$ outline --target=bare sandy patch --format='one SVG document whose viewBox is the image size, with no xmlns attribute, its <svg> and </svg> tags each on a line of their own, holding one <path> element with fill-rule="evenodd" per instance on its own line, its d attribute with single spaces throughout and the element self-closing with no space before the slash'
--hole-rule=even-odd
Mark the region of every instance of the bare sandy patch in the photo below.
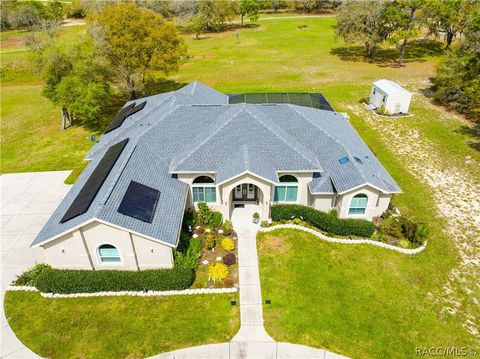
<svg viewBox="0 0 480 359">
<path fill-rule="evenodd" d="M 447 225 L 443 230 L 454 242 L 458 250 L 461 260 L 460 266 L 452 269 L 441 293 L 435 293 L 430 296 L 434 302 L 440 304 L 442 313 L 448 313 L 458 318 L 469 332 L 476 337 L 480 337 L 480 280 L 480 176 L 466 170 L 459 165 L 462 161 L 451 161 L 447 156 L 443 156 L 438 147 L 422 136 L 417 129 L 405 126 L 403 122 L 396 119 L 386 119 L 374 116 L 359 105 L 350 105 L 351 111 L 363 118 L 371 127 L 378 131 L 391 150 L 399 156 L 406 165 L 411 173 L 430 187 L 436 204 L 437 213 L 446 220 Z M 463 159 L 465 163 L 480 169 L 480 161 L 472 157 Z M 421 101 L 437 111 L 440 109 L 418 94 L 415 101 Z M 451 120 L 451 114 L 446 112 L 441 115 Z"/>
</svg>

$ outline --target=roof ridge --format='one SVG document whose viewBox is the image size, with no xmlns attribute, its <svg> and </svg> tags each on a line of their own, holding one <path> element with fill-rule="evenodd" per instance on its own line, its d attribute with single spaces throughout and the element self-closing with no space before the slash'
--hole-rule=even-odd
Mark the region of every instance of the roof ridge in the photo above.
<svg viewBox="0 0 480 359">
<path fill-rule="evenodd" d="M 233 112 L 229 118 L 222 122 L 220 126 L 216 126 L 216 124 L 222 116 L 221 116 L 209 126 L 200 133 L 192 140 L 193 148 L 189 150 L 185 150 L 178 153 L 172 158 L 169 168 L 169 172 L 174 171 L 174 167 L 177 167 L 183 163 L 202 146 L 209 141 L 212 137 L 218 133 L 240 113 L 242 109 L 238 110 L 235 106 L 229 109 L 226 105 L 227 110 L 222 115 L 230 113 L 228 112 Z M 201 137 L 206 131 L 209 135 L 203 138 L 199 143 L 195 144 L 197 139 Z M 181 157 L 183 158 L 175 163 L 176 157 Z M 211 132 L 207 130 L 211 128 L 214 127 L 214 130 Z M 187 153 L 184 155 L 185 151 Z"/>
<path fill-rule="evenodd" d="M 271 132 L 284 143 L 288 146 L 293 149 L 305 159 L 314 165 L 323 170 L 323 168 L 320 164 L 316 155 L 308 148 L 300 143 L 297 139 L 281 128 L 272 128 L 271 123 L 266 123 L 265 120 L 266 119 L 271 122 L 270 116 L 264 113 L 263 114 L 265 118 L 261 119 L 253 113 L 252 113 L 251 109 L 256 107 L 249 106 L 244 110 L 251 115 L 259 122 L 262 124 Z M 310 152 L 314 159 L 308 158 L 297 146 L 302 147 L 305 152 Z M 285 137 L 288 137 L 289 140 L 292 140 L 293 144 L 290 141 L 286 141 Z"/>
<path fill-rule="evenodd" d="M 246 169 L 249 170 L 250 168 L 249 153 L 248 148 L 246 144 L 243 144 L 242 146 L 243 156 L 244 164 Z"/>
<path fill-rule="evenodd" d="M 305 116 L 290 104 L 288 105 L 297 113 L 302 117 L 305 119 L 315 127 L 317 128 L 328 137 L 341 146 L 344 151 L 346 152 L 349 157 L 352 157 L 353 161 L 351 159 L 351 161 L 353 165 L 357 170 L 357 171 L 366 183 L 368 182 L 368 181 L 363 172 L 353 158 L 354 157 L 350 150 L 343 144 L 337 139 L 331 135 L 309 118 Z M 346 118 L 342 116 L 344 120 Z M 334 112 L 335 114 L 338 112 Z M 333 183 L 333 178 L 332 181 Z"/>
</svg>

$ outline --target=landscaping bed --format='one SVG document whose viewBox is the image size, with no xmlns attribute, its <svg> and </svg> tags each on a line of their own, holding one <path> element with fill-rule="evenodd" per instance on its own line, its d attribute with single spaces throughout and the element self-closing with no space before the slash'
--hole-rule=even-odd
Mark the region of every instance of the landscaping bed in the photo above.
<svg viewBox="0 0 480 359">
<path fill-rule="evenodd" d="M 361 219 L 340 219 L 335 209 L 328 213 L 316 210 L 310 207 L 301 205 L 282 205 L 271 206 L 272 222 L 262 221 L 262 227 L 267 227 L 279 224 L 294 224 L 306 227 L 317 231 L 333 238 L 366 239 L 374 240 L 405 249 L 413 249 L 421 247 L 425 241 L 428 235 L 428 229 L 423 223 L 417 223 L 410 219 L 399 215 L 398 211 L 392 204 L 382 217 L 375 218 L 373 222 Z"/>
<path fill-rule="evenodd" d="M 193 243 L 197 242 L 196 247 L 199 248 L 198 255 L 197 264 L 195 268 L 195 280 L 191 288 L 228 288 L 238 286 L 238 268 L 237 237 L 233 229 L 232 224 L 229 220 L 222 222 L 222 218 L 215 212 L 209 209 L 205 203 L 199 203 L 199 212 L 187 214 L 184 224 L 183 240 Z"/>
</svg>

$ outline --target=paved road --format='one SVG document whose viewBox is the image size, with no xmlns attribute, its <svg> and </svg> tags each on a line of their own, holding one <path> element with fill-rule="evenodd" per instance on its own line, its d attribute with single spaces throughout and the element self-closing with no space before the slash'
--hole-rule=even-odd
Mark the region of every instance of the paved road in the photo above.
<svg viewBox="0 0 480 359">
<path fill-rule="evenodd" d="M 16 337 L 8 325 L 3 310 L 3 300 L 5 288 L 20 274 L 26 269 L 36 264 L 44 261 L 43 249 L 28 247 L 71 187 L 63 183 L 71 171 L 59 171 L 57 172 L 46 172 L 11 174 L 0 175 L 0 188 L 1 238 L 0 243 L 1 289 L 0 293 L 1 307 L 1 327 L 0 358 L 19 358 L 26 359 L 39 357 L 23 345 Z"/>
</svg>

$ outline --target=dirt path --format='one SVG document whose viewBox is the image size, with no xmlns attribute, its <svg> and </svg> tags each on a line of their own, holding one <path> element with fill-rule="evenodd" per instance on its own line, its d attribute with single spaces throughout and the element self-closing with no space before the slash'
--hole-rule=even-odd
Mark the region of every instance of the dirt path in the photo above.
<svg viewBox="0 0 480 359">
<path fill-rule="evenodd" d="M 430 186 L 434 197 L 438 214 L 446 220 L 448 226 L 443 230 L 454 242 L 458 249 L 461 260 L 460 266 L 451 270 L 448 281 L 444 285 L 442 293 L 433 293 L 432 297 L 435 302 L 441 305 L 443 313 L 449 313 L 461 320 L 464 327 L 473 335 L 480 338 L 480 229 L 480 175 L 472 174 L 472 168 L 480 168 L 480 161 L 469 156 L 454 161 L 447 155 L 442 155 L 441 150 L 437 146 L 421 135 L 418 129 L 406 125 L 408 118 L 398 121 L 394 119 L 380 117 L 368 112 L 359 105 L 349 106 L 352 112 L 362 117 L 371 127 L 379 132 L 391 151 L 395 152 L 413 175 Z M 426 98 L 417 93 L 417 101 L 429 102 Z M 442 114 L 446 121 L 453 116 L 449 114 Z M 427 109 L 430 104 L 424 104 Z M 465 164 L 463 169 L 461 163 Z"/>
</svg>

